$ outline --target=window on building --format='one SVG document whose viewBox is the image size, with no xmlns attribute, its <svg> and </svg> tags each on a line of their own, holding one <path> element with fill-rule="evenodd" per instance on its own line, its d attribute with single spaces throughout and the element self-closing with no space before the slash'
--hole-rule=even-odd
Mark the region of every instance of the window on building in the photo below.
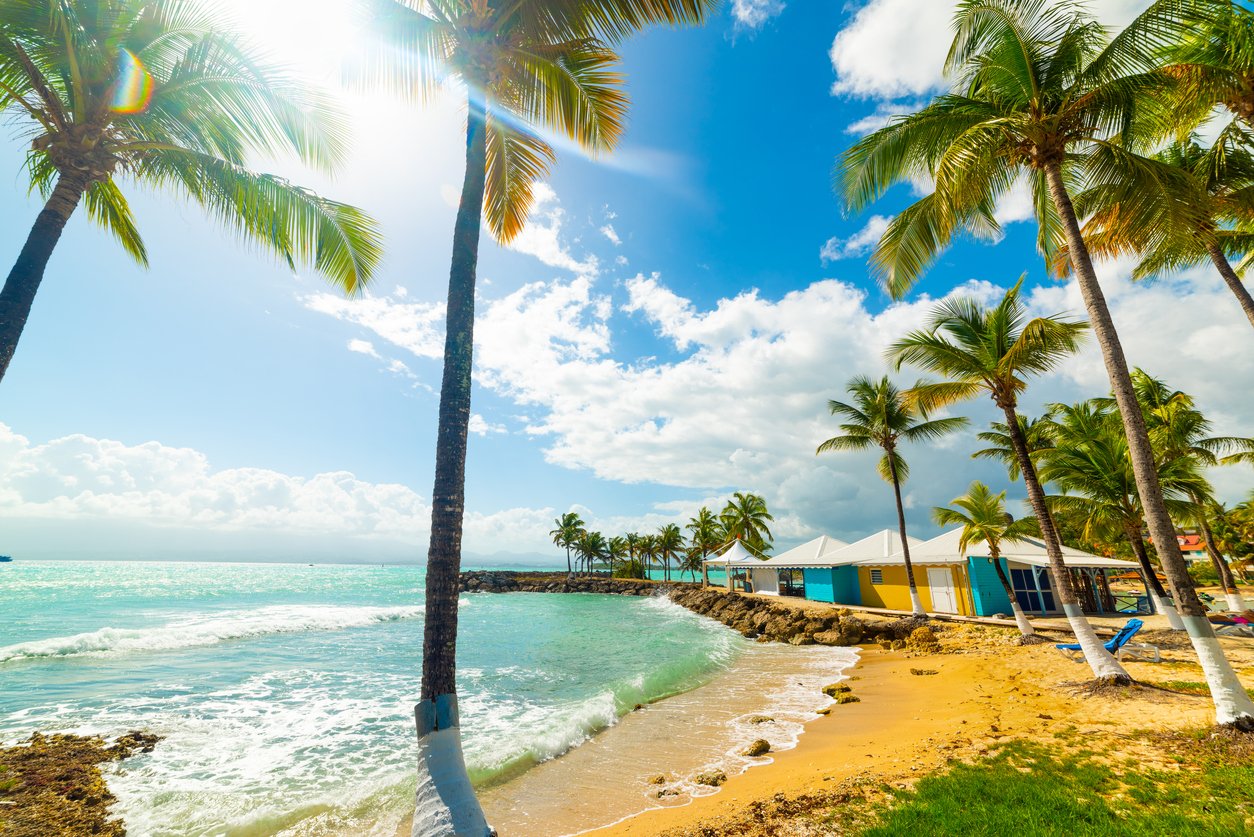
<svg viewBox="0 0 1254 837">
<path fill-rule="evenodd" d="M 883 571 L 880 569 L 870 569 L 870 580 L 872 584 L 877 585 L 883 584 Z"/>
<path fill-rule="evenodd" d="M 1037 573 L 1034 569 L 1022 569 L 1012 568 L 1010 572 L 1012 587 L 1018 602 L 1025 611 L 1053 611 L 1055 606 L 1048 572 Z"/>
</svg>

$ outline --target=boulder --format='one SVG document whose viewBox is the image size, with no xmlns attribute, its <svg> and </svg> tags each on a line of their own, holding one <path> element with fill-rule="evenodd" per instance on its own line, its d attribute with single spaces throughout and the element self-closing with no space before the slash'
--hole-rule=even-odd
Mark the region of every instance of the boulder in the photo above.
<svg viewBox="0 0 1254 837">
<path fill-rule="evenodd" d="M 727 774 L 722 769 L 714 769 L 699 773 L 693 777 L 693 781 L 698 784 L 714 787 L 720 786 L 727 781 Z"/>
<path fill-rule="evenodd" d="M 761 715 L 754 715 L 746 719 L 747 723 L 756 725 L 766 723 L 773 723 L 776 721 L 773 717 Z"/>
<path fill-rule="evenodd" d="M 851 692 L 851 688 L 847 683 L 839 683 L 831 684 L 822 688 L 821 692 L 831 697 L 835 697 L 840 694 Z"/>
<path fill-rule="evenodd" d="M 749 757 L 758 757 L 770 752 L 771 747 L 768 741 L 764 739 L 756 739 L 744 750 L 742 751 L 742 755 Z"/>
</svg>

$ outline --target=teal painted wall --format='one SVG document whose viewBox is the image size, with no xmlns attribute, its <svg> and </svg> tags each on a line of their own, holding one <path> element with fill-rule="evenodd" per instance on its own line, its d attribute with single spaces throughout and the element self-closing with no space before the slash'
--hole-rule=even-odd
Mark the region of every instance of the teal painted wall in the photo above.
<svg viewBox="0 0 1254 837">
<path fill-rule="evenodd" d="M 861 605 L 856 567 L 851 566 L 843 566 L 831 568 L 803 568 L 806 599 L 808 600 L 851 605 Z"/>
<path fill-rule="evenodd" d="M 1005 592 L 990 560 L 982 557 L 969 557 L 968 562 L 972 596 L 977 616 L 990 616 L 997 613 L 1009 615 L 1011 611 L 1010 601 Z M 1008 571 L 1005 559 L 999 559 L 1003 569 Z"/>
<path fill-rule="evenodd" d="M 835 601 L 842 604 L 857 605 L 862 605 L 857 569 L 856 567 L 847 565 L 833 568 L 834 590 L 836 597 Z"/>
</svg>

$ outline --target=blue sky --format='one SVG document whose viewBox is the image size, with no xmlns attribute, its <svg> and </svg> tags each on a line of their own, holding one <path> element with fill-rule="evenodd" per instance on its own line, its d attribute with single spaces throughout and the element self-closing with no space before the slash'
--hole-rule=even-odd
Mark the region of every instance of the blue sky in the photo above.
<svg viewBox="0 0 1254 837">
<path fill-rule="evenodd" d="M 966 241 L 950 250 L 907 302 L 893 307 L 867 274 L 865 254 L 883 220 L 915 197 L 905 185 L 862 216 L 846 217 L 830 185 L 833 161 L 860 132 L 935 93 L 951 3 L 877 0 L 856 4 L 735 0 L 704 28 L 645 33 L 622 47 L 633 108 L 621 151 L 606 160 L 562 153 L 527 231 L 508 250 L 486 240 L 481 252 L 475 428 L 468 465 L 467 553 L 543 553 L 549 519 L 573 506 L 606 532 L 652 528 L 743 489 L 766 495 L 785 545 L 825 532 L 849 540 L 893 523 L 892 499 L 864 456 L 814 458 L 813 447 L 836 430 L 824 407 L 854 373 L 882 373 L 882 347 L 925 316 L 933 298 L 960 286 L 988 298 L 1027 271 L 1040 313 L 1081 310 L 1076 289 L 1044 278 L 1023 201 L 1007 201 L 1005 238 L 994 246 Z M 353 157 L 334 179 L 302 172 L 286 160 L 257 162 L 375 213 L 388 235 L 386 260 L 367 298 L 345 301 L 315 275 L 295 276 L 171 198 L 131 192 L 153 267 L 141 271 L 81 215 L 72 220 L 53 258 L 25 336 L 0 392 L 0 506 L 9 542 L 0 551 L 48 554 L 161 554 L 418 559 L 424 555 L 435 429 L 441 325 L 455 198 L 460 187 L 462 118 L 455 91 L 423 110 L 385 95 L 338 91 L 357 131 Z M 1103 267 L 1131 360 L 1195 393 L 1225 431 L 1250 433 L 1239 394 L 1254 380 L 1247 325 L 1215 279 L 1202 272 L 1139 288 L 1127 285 L 1127 264 Z M 308 15 L 277 40 L 295 0 L 237 2 L 242 24 L 314 79 L 334 82 L 338 57 L 353 47 L 343 17 Z M 961 493 L 972 478 L 1004 484 L 996 468 L 969 462 L 969 434 L 913 454 L 910 524 L 930 536 L 929 508 Z M 0 252 L 15 255 L 37 211 L 21 177 L 22 149 L 9 130 L 0 141 Z M 1105 389 L 1100 363 L 1091 349 L 1034 392 L 1028 404 L 1084 398 Z M 1106 0 L 1096 6 L 1108 21 L 1125 21 L 1142 3 Z M 1248 474 L 1215 475 L 1230 499 L 1248 491 Z M 982 423 L 992 412 L 978 404 L 965 412 Z"/>
</svg>

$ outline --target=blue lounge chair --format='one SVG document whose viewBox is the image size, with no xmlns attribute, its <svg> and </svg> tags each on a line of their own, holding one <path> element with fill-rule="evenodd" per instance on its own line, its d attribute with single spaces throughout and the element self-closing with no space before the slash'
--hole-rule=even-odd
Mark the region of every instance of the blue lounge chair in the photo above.
<svg viewBox="0 0 1254 837">
<path fill-rule="evenodd" d="M 1153 662 L 1162 662 L 1158 646 L 1144 643 L 1130 643 L 1131 638 L 1144 626 L 1142 620 L 1136 619 L 1130 619 L 1112 638 L 1105 643 L 1106 650 L 1121 660 L 1127 654 L 1135 654 L 1139 656 L 1147 656 L 1152 653 Z M 1057 644 L 1056 648 L 1062 653 L 1078 663 L 1084 660 L 1081 646 L 1077 642 L 1067 644 Z"/>
</svg>

